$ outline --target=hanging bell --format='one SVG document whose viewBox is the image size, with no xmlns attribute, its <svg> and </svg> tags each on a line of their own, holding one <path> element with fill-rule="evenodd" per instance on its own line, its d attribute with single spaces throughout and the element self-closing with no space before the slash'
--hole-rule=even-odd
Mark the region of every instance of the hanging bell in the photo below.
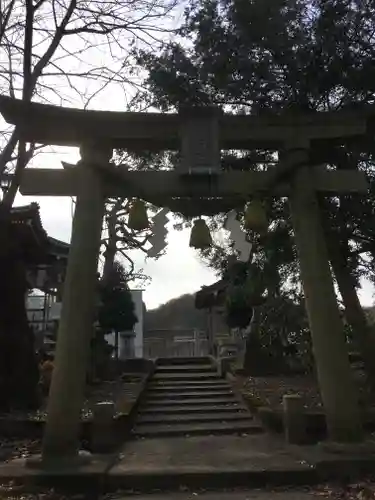
<svg viewBox="0 0 375 500">
<path fill-rule="evenodd" d="M 211 236 L 210 231 L 204 219 L 198 219 L 194 221 L 193 226 L 191 232 L 189 246 L 193 248 L 202 250 L 207 248 L 212 245 L 212 240 Z"/>
<path fill-rule="evenodd" d="M 131 205 L 129 213 L 128 222 L 128 227 L 136 231 L 146 230 L 149 226 L 147 211 L 145 204 L 142 200 L 136 199 Z"/>
<path fill-rule="evenodd" d="M 254 231 L 260 234 L 262 234 L 266 232 L 268 228 L 268 221 L 267 217 L 266 212 L 262 203 L 260 200 L 252 200 L 247 206 L 245 210 L 244 219 L 244 225 L 245 229 Z"/>
</svg>

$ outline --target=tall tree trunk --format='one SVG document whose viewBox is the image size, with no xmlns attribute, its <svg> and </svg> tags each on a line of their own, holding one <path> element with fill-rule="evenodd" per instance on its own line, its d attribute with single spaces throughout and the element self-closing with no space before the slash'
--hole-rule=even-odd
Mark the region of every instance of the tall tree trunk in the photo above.
<svg viewBox="0 0 375 500">
<path fill-rule="evenodd" d="M 368 322 L 364 311 L 360 303 L 356 289 L 356 284 L 350 270 L 345 256 L 346 254 L 342 244 L 340 244 L 332 231 L 327 234 L 327 240 L 331 263 L 344 304 L 345 308 L 345 316 L 353 332 L 354 340 L 358 347 L 365 365 L 365 370 L 372 388 L 375 389 L 375 334 Z"/>
<path fill-rule="evenodd" d="M 255 369 L 257 368 L 253 364 L 257 362 L 254 356 L 254 353 L 256 357 L 260 351 L 257 348 L 255 353 L 254 347 L 259 347 L 258 343 L 259 335 L 259 330 L 261 322 L 261 307 L 253 307 L 252 316 L 250 323 L 245 346 L 245 351 L 243 363 L 243 368 L 246 374 Z"/>
<path fill-rule="evenodd" d="M 217 351 L 215 348 L 213 325 L 213 312 L 212 307 L 209 307 L 209 308 L 206 314 L 207 324 L 207 330 L 208 348 L 208 352 L 210 355 L 217 356 Z"/>
<path fill-rule="evenodd" d="M 33 40 L 34 14 L 33 0 L 25 0 L 25 24 L 24 35 L 23 58 L 23 79 L 22 100 L 25 102 L 31 102 L 33 91 L 35 87 L 32 80 L 32 62 Z M 5 194 L 3 199 L 3 203 L 11 207 L 13 204 L 19 188 L 22 172 L 32 157 L 34 152 L 34 144 L 27 149 L 25 141 L 19 139 L 18 144 L 18 151 L 17 160 L 12 181 L 8 190 Z M 9 153 L 12 154 L 16 148 L 18 134 L 16 128 L 10 140 L 7 145 L 8 151 L 3 160 L 3 167 L 6 168 L 7 163 L 10 159 Z"/>
<path fill-rule="evenodd" d="M 103 280 L 105 283 L 110 276 L 112 272 L 117 252 L 117 236 L 116 231 L 117 215 L 117 211 L 120 206 L 116 203 L 112 210 L 107 218 L 108 230 L 108 239 L 105 252 L 104 253 Z"/>
<path fill-rule="evenodd" d="M 116 363 L 118 362 L 119 358 L 119 333 L 116 329 L 115 334 L 115 359 Z"/>
<path fill-rule="evenodd" d="M 107 247 L 104 253 L 104 257 L 103 276 L 103 281 L 106 282 L 111 275 L 112 271 L 114 267 L 115 258 L 117 250 L 116 249 L 116 243 L 115 246 L 111 245 L 111 241 L 109 241 L 107 245 Z"/>
</svg>

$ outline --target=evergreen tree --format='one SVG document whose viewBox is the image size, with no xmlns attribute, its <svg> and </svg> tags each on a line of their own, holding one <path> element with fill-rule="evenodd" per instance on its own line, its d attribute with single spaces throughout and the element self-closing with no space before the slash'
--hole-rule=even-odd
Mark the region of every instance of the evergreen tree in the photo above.
<svg viewBox="0 0 375 500">
<path fill-rule="evenodd" d="M 219 105 L 234 113 L 273 114 L 301 112 L 310 113 L 367 106 L 374 103 L 375 87 L 374 45 L 375 9 L 374 2 L 331 0 L 191 0 L 177 39 L 157 52 L 138 51 L 138 61 L 148 72 L 147 83 L 150 102 L 164 110 L 177 108 L 182 104 Z M 356 290 L 362 277 L 375 281 L 375 246 L 373 217 L 375 212 L 374 183 L 374 142 L 370 134 L 359 140 L 347 141 L 344 146 L 328 141 L 311 150 L 311 163 L 326 163 L 338 169 L 361 169 L 367 173 L 371 186 L 368 196 L 348 195 L 320 200 L 332 267 L 344 302 L 346 317 L 364 357 L 368 371 L 375 386 L 375 343 L 359 303 Z M 267 267 L 272 270 L 274 291 L 283 291 L 294 298 L 301 296 L 295 248 L 286 200 L 269 198 L 268 203 L 270 230 L 268 242 L 259 245 L 254 260 L 268 262 Z M 221 168 L 258 169 L 273 168 L 270 151 L 241 152 L 233 153 L 225 150 Z M 216 248 L 204 254 L 214 268 L 225 269 L 229 248 Z M 211 219 L 211 227 L 221 227 L 222 215 Z"/>
<path fill-rule="evenodd" d="M 132 299 L 131 293 L 127 284 L 126 276 L 126 272 L 123 265 L 115 260 L 112 271 L 107 273 L 105 280 L 102 279 L 99 284 L 99 289 L 101 305 L 99 306 L 98 317 L 99 325 L 103 332 L 108 333 L 115 332 L 115 355 L 118 356 L 118 338 L 119 332 L 132 330 L 138 320 L 135 311 L 135 306 Z"/>
</svg>

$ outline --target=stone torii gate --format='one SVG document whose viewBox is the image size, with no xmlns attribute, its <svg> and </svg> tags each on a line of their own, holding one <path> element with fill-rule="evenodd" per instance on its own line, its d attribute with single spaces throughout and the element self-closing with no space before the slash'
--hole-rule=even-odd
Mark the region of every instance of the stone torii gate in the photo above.
<svg viewBox="0 0 375 500">
<path fill-rule="evenodd" d="M 63 306 L 57 341 L 56 362 L 49 398 L 47 422 L 43 446 L 43 458 L 75 457 L 78 450 L 78 434 L 93 316 L 95 305 L 95 286 L 105 197 L 136 197 L 151 201 L 160 200 L 160 205 L 169 206 L 179 200 L 210 203 L 216 201 L 238 204 L 256 193 L 288 196 L 300 262 L 301 273 L 319 381 L 330 437 L 337 441 L 360 440 L 361 424 L 355 388 L 351 377 L 346 345 L 328 261 L 327 251 L 319 214 L 316 191 L 331 195 L 342 193 L 366 192 L 368 187 L 364 175 L 354 171 L 332 171 L 323 166 L 309 166 L 309 150 L 329 140 L 340 142 L 366 134 L 368 119 L 375 114 L 374 108 L 363 112 L 337 112 L 290 116 L 263 117 L 230 115 L 199 109 L 173 114 L 102 112 L 61 108 L 0 97 L 0 112 L 8 123 L 16 125 L 22 139 L 44 145 L 80 146 L 81 159 L 73 169 L 25 169 L 21 184 L 21 193 L 25 195 L 50 196 L 76 196 L 77 200 L 73 223 L 70 251 L 63 296 Z M 182 149 L 184 156 L 181 166 L 172 171 L 129 171 L 126 165 L 116 167 L 109 163 L 114 148 L 133 150 L 151 150 Z M 220 171 L 220 149 L 269 149 L 283 152 L 282 159 L 276 167 L 263 172 Z"/>
</svg>

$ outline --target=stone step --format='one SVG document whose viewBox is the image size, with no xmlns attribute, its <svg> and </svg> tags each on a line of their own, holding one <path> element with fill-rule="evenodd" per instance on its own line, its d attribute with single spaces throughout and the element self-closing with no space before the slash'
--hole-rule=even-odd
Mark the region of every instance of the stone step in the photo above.
<svg viewBox="0 0 375 500">
<path fill-rule="evenodd" d="M 181 392 L 200 391 L 220 391 L 226 389 L 231 390 L 231 386 L 226 382 L 222 382 L 213 384 L 208 381 L 207 382 L 196 384 L 191 383 L 187 384 L 185 383 L 181 384 L 179 383 L 174 385 L 166 384 L 150 384 L 147 390 L 159 393 Z"/>
<path fill-rule="evenodd" d="M 183 392 L 159 393 L 151 391 L 147 393 L 145 397 L 147 401 L 158 401 L 166 399 L 180 399 L 184 398 L 188 399 L 203 398 L 209 398 L 213 397 L 222 398 L 228 397 L 229 398 L 234 398 L 235 396 L 229 387 L 228 389 L 219 391 L 206 391 L 202 390 L 198 391 Z"/>
<path fill-rule="evenodd" d="M 228 412 L 228 413 L 235 412 L 241 413 L 244 412 L 248 412 L 247 407 L 241 403 L 237 402 L 233 402 L 227 406 L 223 405 L 185 405 L 157 406 L 153 405 L 149 406 L 141 406 L 139 413 L 141 415 L 148 415 L 163 414 L 167 415 L 188 414 L 202 413 L 213 412 L 221 412 L 219 413 Z"/>
<path fill-rule="evenodd" d="M 156 366 L 167 365 L 187 365 L 192 364 L 196 365 L 199 364 L 203 364 L 205 365 L 210 364 L 210 358 L 206 357 L 177 357 L 173 358 L 158 358 L 156 361 Z"/>
<path fill-rule="evenodd" d="M 263 439 L 263 434 L 252 434 L 248 436 L 222 436 L 219 441 L 237 440 L 243 443 L 242 447 L 234 446 L 223 447 L 218 451 L 217 446 L 210 446 L 209 439 L 219 439 L 211 436 L 193 437 L 196 442 L 199 438 L 204 442 L 196 444 L 194 452 L 186 451 L 182 442 L 191 441 L 183 437 L 156 440 L 152 439 L 135 440 L 128 442 L 122 458 L 108 472 L 108 482 L 111 486 L 111 491 L 132 490 L 130 500 L 139 499 L 132 491 L 148 493 L 148 500 L 205 500 L 206 490 L 212 490 L 210 500 L 224 500 L 221 496 L 227 494 L 226 500 L 239 500 L 236 496 L 246 488 L 251 489 L 242 496 L 240 500 L 305 500 L 306 486 L 322 482 L 321 475 L 317 471 L 317 467 L 286 452 L 275 451 L 272 447 L 256 449 L 252 440 Z M 338 468 L 330 475 L 343 481 L 347 480 L 348 467 Z M 293 487 L 301 486 L 302 490 L 288 496 Z M 155 497 L 155 491 L 162 491 L 159 497 Z M 166 447 L 165 440 L 170 443 Z M 100 484 L 98 480 L 96 492 Z M 147 459 L 146 465 L 144 459 L 145 455 Z"/>
<path fill-rule="evenodd" d="M 234 421 L 248 420 L 253 417 L 247 412 L 240 412 L 236 411 L 220 412 L 220 410 L 214 412 L 174 414 L 156 413 L 145 413 L 147 414 L 140 413 L 137 418 L 136 424 L 171 423 L 192 422 L 198 423 L 200 422 L 219 421 L 223 422 Z"/>
<path fill-rule="evenodd" d="M 216 374 L 216 369 L 210 364 L 186 364 L 182 365 L 176 364 L 178 365 L 161 365 L 156 367 L 156 374 L 162 373 L 181 372 L 183 373 L 188 372 L 199 372 L 197 373 L 215 372 Z"/>
<path fill-rule="evenodd" d="M 162 373 L 156 372 L 152 378 L 152 382 L 157 382 L 161 381 L 164 382 L 168 381 L 168 383 L 171 381 L 182 381 L 187 383 L 190 382 L 202 381 L 213 380 L 217 380 L 224 381 L 216 372 L 194 373 L 195 372 L 189 373 Z"/>
<path fill-rule="evenodd" d="M 227 397 L 195 398 L 187 399 L 183 398 L 173 399 L 166 398 L 155 400 L 150 400 L 146 399 L 145 404 L 148 406 L 169 406 L 178 405 L 182 406 L 195 405 L 230 405 L 235 403 L 237 401 L 231 397 Z"/>
<path fill-rule="evenodd" d="M 163 437 L 182 436 L 205 435 L 214 435 L 254 433 L 261 433 L 263 430 L 260 424 L 250 418 L 246 421 L 230 422 L 208 422 L 191 424 L 187 423 L 169 424 L 140 424 L 135 427 L 132 432 L 133 436 L 138 437 Z"/>
<path fill-rule="evenodd" d="M 187 388 L 195 389 L 204 388 L 208 387 L 214 389 L 217 387 L 231 387 L 226 380 L 220 378 L 215 379 L 199 380 L 193 380 L 191 381 L 183 379 L 184 380 L 165 380 L 151 381 L 148 385 L 149 388 L 163 390 L 175 389 L 177 390 Z"/>
<path fill-rule="evenodd" d="M 287 491 L 277 491 L 270 494 L 269 489 L 261 491 L 257 488 L 255 491 L 250 489 L 237 491 L 223 491 L 207 492 L 205 491 L 193 494 L 186 492 L 178 492 L 177 495 L 169 491 L 162 494 L 152 494 L 152 496 L 146 493 L 137 493 L 136 500 L 191 500 L 198 496 L 199 500 L 317 500 L 316 494 L 299 489 L 290 489 Z M 121 496 L 121 500 L 134 500 L 134 496 L 130 494 L 130 496 Z M 189 488 L 185 487 L 187 491 Z"/>
</svg>

